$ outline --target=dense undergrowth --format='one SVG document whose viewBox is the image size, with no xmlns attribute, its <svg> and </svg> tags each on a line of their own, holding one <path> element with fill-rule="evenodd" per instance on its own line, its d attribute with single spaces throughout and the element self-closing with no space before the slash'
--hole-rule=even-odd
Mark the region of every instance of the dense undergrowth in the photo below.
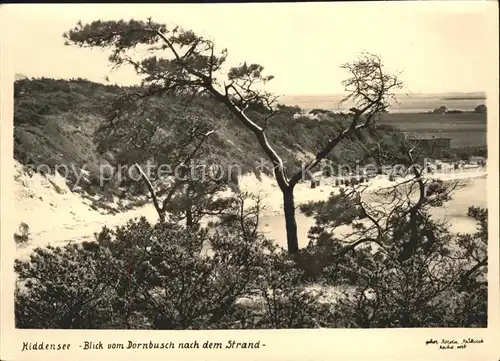
<svg viewBox="0 0 500 361">
<path fill-rule="evenodd" d="M 485 327 L 487 323 L 487 286 L 484 266 L 470 272 L 477 251 L 474 244 L 486 244 L 487 212 L 472 208 L 470 213 L 479 223 L 478 233 L 471 235 L 454 235 L 444 232 L 442 240 L 431 256 L 420 251 L 414 258 L 401 260 L 397 243 L 391 246 L 392 252 L 384 254 L 365 248 L 338 256 L 343 247 L 339 240 L 328 237 L 301 251 L 296 260 L 257 232 L 251 231 L 256 224 L 228 223 L 212 229 L 188 230 L 181 226 L 169 223 L 152 225 L 143 219 L 134 220 L 114 230 L 104 228 L 96 242 L 55 247 L 37 248 L 28 261 L 16 261 L 15 269 L 18 274 L 15 309 L 17 328 L 107 329 L 206 329 L 279 328 L 468 327 Z M 457 245 L 453 254 L 462 256 L 460 261 L 453 261 L 451 244 Z M 313 272 L 311 267 L 319 265 L 322 271 Z"/>
</svg>

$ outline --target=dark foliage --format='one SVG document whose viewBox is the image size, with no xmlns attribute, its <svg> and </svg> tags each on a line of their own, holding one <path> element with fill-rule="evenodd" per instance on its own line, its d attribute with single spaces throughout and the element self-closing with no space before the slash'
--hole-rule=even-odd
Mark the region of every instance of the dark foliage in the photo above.
<svg viewBox="0 0 500 361">
<path fill-rule="evenodd" d="M 147 123 L 143 121 L 131 128 L 126 125 L 127 132 L 109 132 L 109 128 L 103 127 L 118 99 L 122 99 L 124 92 L 134 92 L 140 89 L 100 84 L 80 79 L 60 80 L 43 78 L 17 80 L 15 85 L 14 152 L 17 161 L 35 168 L 46 163 L 52 171 L 58 165 L 66 165 L 70 170 L 66 175 L 72 184 L 76 181 L 75 171 L 88 170 L 90 174 L 87 178 L 91 185 L 79 184 L 86 192 L 102 194 L 110 190 L 117 196 L 123 196 L 118 190 L 119 186 L 131 186 L 130 195 L 144 194 L 144 187 L 133 187 L 137 182 L 127 185 L 127 177 L 121 177 L 124 183 L 118 184 L 115 179 L 107 181 L 102 188 L 99 183 L 99 166 L 109 165 L 116 167 L 144 159 L 145 154 L 168 155 L 170 160 L 174 155 L 167 152 L 158 153 L 156 149 L 143 149 L 138 153 L 130 142 L 126 148 L 117 147 L 126 136 L 138 135 L 138 140 L 149 140 Z M 153 122 L 156 128 L 169 130 L 169 139 L 173 139 L 172 129 L 186 130 L 186 123 L 190 126 L 203 121 L 207 130 L 210 125 L 217 130 L 207 141 L 204 154 L 210 157 L 211 162 L 222 165 L 230 164 L 239 168 L 243 174 L 254 171 L 265 154 L 255 148 L 253 138 L 241 124 L 232 120 L 228 112 L 213 100 L 205 97 L 190 99 L 189 107 L 182 96 L 163 96 L 154 98 L 147 104 L 151 108 L 137 119 L 143 120 L 147 118 Z M 303 152 L 313 153 L 318 151 L 326 140 L 325 135 L 337 131 L 346 119 L 336 115 L 325 116 L 320 122 L 314 122 L 309 119 L 293 119 L 298 107 L 280 106 L 267 129 L 270 141 L 283 156 L 285 165 L 291 171 L 295 171 L 302 165 L 297 157 Z M 356 161 L 365 157 L 366 149 L 364 142 L 378 140 L 398 131 L 386 126 L 363 132 L 360 139 L 350 139 L 338 145 L 327 158 L 335 165 L 344 164 L 355 165 Z M 156 141 L 150 147 L 160 146 L 162 130 L 156 130 L 152 135 Z M 249 108 L 248 110 L 257 121 L 263 121 L 265 115 Z M 268 175 L 272 174 L 272 167 L 269 163 Z M 177 144 L 172 143 L 169 150 Z M 167 160 L 158 158 L 158 162 Z"/>
<path fill-rule="evenodd" d="M 332 195 L 328 201 L 312 203 L 301 207 L 305 213 L 315 216 L 317 225 L 310 230 L 311 241 L 308 248 L 302 252 L 300 265 L 306 272 L 308 280 L 321 280 L 333 286 L 352 285 L 339 302 L 342 315 L 350 321 L 350 327 L 366 328 L 381 327 L 487 327 L 487 315 L 487 211 L 474 207 L 469 208 L 469 215 L 478 222 L 478 231 L 473 234 L 454 234 L 449 232 L 446 224 L 438 222 L 429 215 L 429 209 L 441 205 L 450 198 L 450 186 L 437 181 L 425 185 L 426 191 L 425 198 L 413 208 L 404 205 L 405 195 L 413 192 L 411 185 L 404 188 L 398 186 L 389 192 L 380 193 L 379 203 L 367 205 L 358 192 L 343 192 L 339 195 Z M 336 230 L 347 225 L 351 231 L 341 237 Z M 388 206 L 382 207 L 388 199 L 393 199 Z"/>
<path fill-rule="evenodd" d="M 16 261 L 15 269 L 19 278 L 16 294 L 16 326 L 20 328 L 50 328 L 193 329 L 240 328 L 291 328 L 314 327 L 320 322 L 328 323 L 333 317 L 329 306 L 317 302 L 319 296 L 305 293 L 305 285 L 299 283 L 300 273 L 287 258 L 286 254 L 260 235 L 243 232 L 243 228 L 226 222 L 215 229 L 189 230 L 174 224 L 158 224 L 153 226 L 140 218 L 114 230 L 103 229 L 96 242 L 35 249 L 29 261 Z"/>
</svg>

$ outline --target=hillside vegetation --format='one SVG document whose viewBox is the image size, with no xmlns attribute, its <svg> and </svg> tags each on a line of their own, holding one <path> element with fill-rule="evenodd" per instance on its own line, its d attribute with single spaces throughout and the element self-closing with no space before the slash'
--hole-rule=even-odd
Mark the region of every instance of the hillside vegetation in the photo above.
<svg viewBox="0 0 500 361">
<path fill-rule="evenodd" d="M 25 79 L 15 81 L 14 134 L 14 156 L 20 163 L 51 174 L 57 166 L 66 167 L 70 170 L 64 173 L 70 185 L 74 184 L 82 170 L 88 172 L 84 182 L 79 183 L 77 189 L 83 189 L 87 195 L 102 194 L 104 190 L 121 197 L 123 192 L 118 191 L 119 184 L 99 184 L 99 167 L 105 165 L 118 166 L 127 162 L 118 158 L 111 152 L 100 149 L 96 146 L 95 133 L 109 115 L 112 102 L 125 92 L 130 91 L 134 88 L 90 82 L 84 79 L 60 80 L 47 78 Z M 448 153 L 450 157 L 456 156 L 465 159 L 470 155 L 486 156 L 486 114 L 465 113 L 459 114 L 390 114 L 384 114 L 377 127 L 363 133 L 363 139 L 350 139 L 341 143 L 326 159 L 333 164 L 348 164 L 363 163 L 367 156 L 367 150 L 374 140 L 388 139 L 399 136 L 399 131 L 435 136 L 451 137 L 453 150 Z M 158 107 L 162 109 L 165 130 L 171 125 L 191 118 L 202 119 L 216 128 L 216 132 L 208 141 L 204 154 L 213 161 L 238 167 L 243 174 L 253 172 L 259 177 L 260 171 L 267 172 L 271 170 L 257 167 L 267 157 L 255 144 L 253 135 L 238 122 L 234 121 L 226 109 L 209 98 L 184 99 L 180 97 L 165 96 L 159 99 Z M 338 132 L 346 118 L 330 111 L 321 111 L 313 118 L 293 116 L 301 111 L 300 107 L 282 105 L 277 115 L 273 117 L 267 130 L 269 140 L 283 158 L 288 169 L 294 171 L 324 145 L 328 135 Z M 246 111 L 255 120 L 263 119 L 264 115 L 257 109 Z M 146 191 L 141 182 L 132 187 L 132 196 Z"/>
<path fill-rule="evenodd" d="M 99 191 L 98 177 L 99 165 L 104 164 L 118 165 L 124 163 L 108 152 L 99 152 L 94 139 L 95 132 L 108 116 L 111 102 L 124 92 L 133 89 L 96 83 L 81 79 L 64 80 L 42 79 L 22 79 L 15 82 L 14 148 L 14 157 L 22 164 L 40 168 L 41 164 L 48 166 L 46 171 L 52 172 L 57 165 L 65 165 L 70 168 L 68 179 L 70 183 L 75 181 L 74 173 L 83 169 L 89 172 L 89 183 L 85 190 L 94 193 Z M 240 124 L 232 120 L 227 110 L 210 99 L 196 98 L 187 103 L 182 97 L 172 97 L 166 96 L 159 100 L 164 117 L 165 129 L 176 122 L 180 122 L 190 118 L 202 119 L 217 128 L 216 133 L 209 139 L 205 153 L 222 164 L 232 164 L 240 167 L 243 174 L 254 171 L 259 174 L 257 167 L 266 156 L 255 144 L 253 136 Z M 269 140 L 283 158 L 290 171 L 296 170 L 304 159 L 309 158 L 320 149 L 330 134 L 338 132 L 343 124 L 343 118 L 330 112 L 322 113 L 320 119 L 294 118 L 293 114 L 301 110 L 296 107 L 281 106 L 279 114 L 272 118 L 267 131 Z M 352 164 L 366 157 L 367 144 L 372 139 L 379 139 L 399 133 L 389 126 L 382 126 L 366 132 L 361 136 L 365 139 L 352 139 L 342 142 L 328 158 L 333 164 Z M 256 109 L 247 111 L 253 119 L 260 120 L 265 116 Z"/>
</svg>

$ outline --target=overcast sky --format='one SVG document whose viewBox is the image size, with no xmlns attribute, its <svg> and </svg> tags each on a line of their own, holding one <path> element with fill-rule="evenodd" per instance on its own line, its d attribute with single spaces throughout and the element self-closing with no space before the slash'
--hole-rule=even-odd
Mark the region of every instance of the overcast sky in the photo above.
<svg viewBox="0 0 500 361">
<path fill-rule="evenodd" d="M 407 92 L 482 92 L 498 62 L 493 51 L 497 45 L 497 4 L 493 1 L 402 2 L 246 4 L 151 4 L 144 5 L 112 4 L 7 5 L 3 8 L 2 25 L 14 39 L 8 52 L 13 56 L 14 72 L 36 77 L 75 78 L 80 77 L 102 82 L 107 74 L 112 82 L 128 84 L 136 81 L 131 72 L 109 73 L 108 54 L 99 50 L 90 50 L 64 46 L 63 33 L 73 27 L 79 19 L 84 21 L 133 18 L 143 20 L 152 15 L 154 21 L 180 25 L 213 38 L 218 46 L 228 48 L 231 66 L 246 60 L 262 64 L 275 78 L 269 85 L 269 90 L 283 94 L 337 94 L 343 91 L 340 81 L 346 76 L 338 67 L 344 62 L 352 60 L 363 50 L 379 54 L 389 70 L 402 70 Z"/>
</svg>

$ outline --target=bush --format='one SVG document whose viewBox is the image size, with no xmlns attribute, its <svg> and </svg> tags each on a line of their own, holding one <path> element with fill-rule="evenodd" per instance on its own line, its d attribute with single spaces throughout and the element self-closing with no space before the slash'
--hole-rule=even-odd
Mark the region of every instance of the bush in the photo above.
<svg viewBox="0 0 500 361">
<path fill-rule="evenodd" d="M 443 183 L 436 182 L 425 197 L 417 213 L 409 214 L 405 205 L 407 193 L 400 195 L 392 190 L 380 195 L 382 204 L 391 196 L 400 197 L 399 203 L 390 214 L 375 207 L 367 210 L 357 194 L 341 193 L 333 196 L 326 202 L 313 202 L 300 208 L 305 213 L 316 217 L 316 225 L 309 230 L 310 244 L 301 257 L 306 279 L 338 287 L 345 287 L 344 297 L 338 298 L 336 310 L 347 323 L 347 327 L 364 328 L 407 327 L 487 327 L 487 270 L 488 214 L 486 210 L 473 207 L 469 209 L 469 216 L 475 219 L 478 224 L 477 232 L 473 234 L 454 234 L 449 232 L 446 226 L 432 219 L 428 212 L 429 208 L 443 205 L 444 200 L 449 199 L 448 190 Z M 353 230 L 350 240 L 335 238 L 335 228 L 350 225 Z M 389 231 L 381 231 L 378 236 L 366 236 L 384 223 Z M 359 223 L 369 215 L 374 225 Z"/>
<path fill-rule="evenodd" d="M 229 224 L 216 229 L 191 231 L 176 225 L 164 223 L 153 226 L 143 219 L 133 221 L 113 231 L 106 228 L 97 236 L 97 241 L 80 245 L 72 244 L 62 247 L 37 248 L 28 261 L 16 260 L 15 269 L 18 274 L 15 306 L 16 326 L 20 328 L 61 328 L 84 329 L 106 328 L 147 329 L 185 329 L 314 327 L 320 322 L 333 322 L 330 308 L 317 302 L 319 295 L 307 294 L 304 284 L 299 283 L 301 274 L 283 251 L 255 232 L 250 234 Z"/>
<path fill-rule="evenodd" d="M 82 246 L 68 245 L 63 248 L 49 246 L 45 249 L 39 248 L 35 249 L 28 262 L 24 262 L 16 260 L 15 269 L 19 276 L 20 283 L 16 286 L 15 301 L 16 328 L 110 328 L 123 326 L 119 316 L 113 315 L 120 301 L 116 290 L 109 286 L 113 284 L 116 272 L 104 271 L 105 255 L 93 244 L 86 244 Z"/>
<path fill-rule="evenodd" d="M 29 234 L 29 226 L 25 222 L 21 222 L 18 232 L 14 234 L 14 239 L 17 245 L 25 245 L 29 240 L 30 235 Z"/>
</svg>

